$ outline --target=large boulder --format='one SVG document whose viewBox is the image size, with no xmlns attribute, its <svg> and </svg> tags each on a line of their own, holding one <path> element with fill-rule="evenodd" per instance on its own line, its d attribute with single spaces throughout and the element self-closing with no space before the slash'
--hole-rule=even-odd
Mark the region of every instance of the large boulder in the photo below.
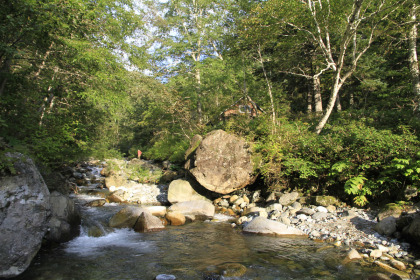
<svg viewBox="0 0 420 280">
<path fill-rule="evenodd" d="M 73 200 L 66 196 L 56 191 L 53 191 L 50 196 L 51 216 L 48 223 L 48 231 L 45 237 L 47 240 L 57 242 L 64 242 L 68 241 L 79 234 L 79 225 L 81 220 L 80 215 L 77 209 Z"/>
<path fill-rule="evenodd" d="M 234 135 L 226 133 L 222 130 L 215 130 L 210 133 L 198 144 L 197 141 L 191 145 L 198 145 L 196 150 L 189 153 L 185 167 L 195 178 L 202 186 L 211 191 L 222 194 L 226 194 L 242 188 L 253 182 L 256 178 L 253 175 L 253 164 L 251 158 L 251 153 L 248 144 L 242 139 Z"/>
<path fill-rule="evenodd" d="M 259 216 L 255 218 L 245 226 L 243 230 L 244 232 L 260 234 L 279 235 L 306 235 L 298 229 L 288 226 L 285 224 Z"/>
<path fill-rule="evenodd" d="M 215 208 L 213 204 L 207 201 L 201 200 L 197 200 L 193 201 L 189 201 L 181 202 L 175 204 L 168 208 L 168 213 L 173 212 L 177 212 L 182 214 L 185 216 L 192 216 L 196 219 L 201 220 L 212 219 L 214 216 L 215 212 Z"/>
<path fill-rule="evenodd" d="M 119 228 L 133 228 L 137 220 L 142 213 L 147 211 L 146 209 L 138 207 L 132 206 L 128 206 L 122 209 L 110 218 L 109 225 L 110 227 Z"/>
<path fill-rule="evenodd" d="M 189 182 L 185 180 L 179 179 L 171 182 L 168 189 L 168 201 L 172 204 L 179 202 L 198 200 L 207 200 L 207 198 L 201 195 L 191 186 L 190 182 Z"/>
<path fill-rule="evenodd" d="M 31 159 L 27 158 L 20 154 L 7 155 L 14 160 L 13 166 L 17 174 L 0 178 L 0 238 L 1 242 L 0 251 L 0 278 L 5 277 L 12 277 L 21 274 L 29 265 L 33 258 L 41 247 L 41 243 L 48 227 L 47 225 L 50 212 L 49 191 L 42 177 Z"/>
<path fill-rule="evenodd" d="M 396 232 L 397 228 L 397 218 L 393 217 L 394 216 L 390 216 L 383 219 L 375 225 L 374 229 L 380 234 L 382 235 L 391 236 Z"/>
</svg>

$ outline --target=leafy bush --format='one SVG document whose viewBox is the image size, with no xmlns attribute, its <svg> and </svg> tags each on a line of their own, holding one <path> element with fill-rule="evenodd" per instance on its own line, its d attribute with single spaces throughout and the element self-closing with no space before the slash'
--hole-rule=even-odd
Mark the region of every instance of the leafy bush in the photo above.
<svg viewBox="0 0 420 280">
<path fill-rule="evenodd" d="M 136 180 L 141 183 L 158 183 L 162 176 L 162 171 L 160 170 L 153 170 L 153 171 L 147 168 L 140 165 L 130 165 L 128 168 L 129 179 L 132 180 Z"/>
<path fill-rule="evenodd" d="M 341 118 L 340 123 L 327 126 L 324 134 L 318 135 L 312 132 L 310 124 L 299 120 L 291 121 L 282 118 L 280 125 L 273 128 L 269 119 L 261 118 L 257 121 L 249 121 L 249 128 L 243 130 L 242 120 L 235 124 L 232 120 L 228 127 L 238 129 L 250 139 L 254 140 L 253 151 L 263 159 L 258 169 L 264 178 L 268 188 L 274 189 L 295 188 L 308 193 L 332 194 L 361 206 L 373 201 L 388 198 L 392 200 L 401 199 L 405 189 L 410 185 L 420 189 L 420 143 L 416 137 L 406 129 L 401 129 L 399 134 L 386 130 L 380 130 L 366 125 L 365 119 L 357 120 Z"/>
<path fill-rule="evenodd" d="M 149 149 L 148 147 L 144 153 L 146 158 L 158 160 L 170 160 L 171 162 L 180 163 L 184 161 L 184 157 L 185 153 L 188 148 L 189 144 L 189 139 L 185 138 L 178 137 L 173 135 L 168 135 L 167 137 L 156 141 Z"/>
</svg>

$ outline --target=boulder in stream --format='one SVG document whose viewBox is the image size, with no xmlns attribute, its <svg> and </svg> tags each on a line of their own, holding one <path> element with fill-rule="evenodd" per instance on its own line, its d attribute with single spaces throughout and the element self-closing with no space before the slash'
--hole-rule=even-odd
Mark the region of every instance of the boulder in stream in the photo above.
<svg viewBox="0 0 420 280">
<path fill-rule="evenodd" d="M 146 232 L 157 231 L 161 230 L 165 228 L 160 219 L 147 212 L 143 212 L 139 217 L 134 226 L 134 230 L 138 232 Z"/>
<path fill-rule="evenodd" d="M 216 130 L 209 133 L 201 142 L 195 141 L 192 142 L 187 154 L 187 160 L 185 167 L 195 178 L 202 186 L 211 191 L 222 194 L 227 194 L 251 184 L 255 179 L 253 172 L 253 163 L 251 159 L 251 152 L 247 143 L 242 139 L 234 135 L 227 133 L 222 130 Z"/>
<path fill-rule="evenodd" d="M 48 231 L 45 237 L 47 240 L 55 242 L 65 242 L 70 240 L 79 234 L 79 225 L 81 221 L 80 215 L 78 210 L 75 205 L 74 201 L 70 198 L 56 191 L 53 191 L 50 196 L 51 213 L 51 217 L 48 223 Z"/>
<path fill-rule="evenodd" d="M 171 225 L 176 226 L 184 225 L 186 221 L 186 217 L 182 214 L 178 212 L 170 212 L 166 214 L 166 218 Z"/>
<path fill-rule="evenodd" d="M 0 251 L 0 278 L 17 276 L 26 270 L 32 260 L 37 253 L 41 246 L 42 241 L 47 229 L 48 218 L 50 214 L 50 196 L 49 191 L 41 175 L 32 160 L 22 155 L 23 154 L 8 154 L 8 156 L 14 160 L 13 166 L 17 174 L 0 178 L 0 238 L 1 242 Z"/>
<path fill-rule="evenodd" d="M 197 200 L 193 201 L 189 201 L 181 202 L 175 204 L 168 208 L 168 213 L 171 212 L 177 212 L 182 214 L 185 216 L 193 216 L 195 219 L 200 220 L 212 219 L 214 216 L 215 212 L 215 208 L 213 204 L 207 201 L 201 200 Z"/>
<path fill-rule="evenodd" d="M 196 200 L 208 200 L 207 198 L 201 195 L 191 186 L 190 182 L 186 181 L 186 180 L 179 179 L 171 182 L 168 189 L 168 201 L 172 204 L 179 202 L 189 201 Z"/>
<path fill-rule="evenodd" d="M 261 234 L 278 235 L 306 235 L 298 229 L 288 226 L 280 222 L 274 221 L 261 216 L 255 218 L 245 226 L 243 230 L 244 232 Z"/>
<path fill-rule="evenodd" d="M 142 213 L 147 211 L 146 209 L 138 207 L 132 206 L 128 206 L 122 209 L 113 216 L 111 218 L 109 222 L 109 226 L 111 227 L 118 228 L 133 228 L 137 220 Z"/>
</svg>

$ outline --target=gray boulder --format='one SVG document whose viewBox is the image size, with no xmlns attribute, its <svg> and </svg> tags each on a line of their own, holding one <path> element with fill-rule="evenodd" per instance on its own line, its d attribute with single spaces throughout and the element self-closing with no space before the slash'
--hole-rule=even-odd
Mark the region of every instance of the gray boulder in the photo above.
<svg viewBox="0 0 420 280">
<path fill-rule="evenodd" d="M 383 219 L 375 225 L 375 230 L 380 234 L 388 236 L 392 236 L 395 232 L 397 228 L 397 218 L 393 217 L 394 216 L 390 216 Z"/>
<path fill-rule="evenodd" d="M 45 237 L 47 240 L 57 242 L 64 242 L 68 241 L 79 234 L 79 227 L 81 219 L 78 210 L 75 205 L 74 201 L 68 197 L 54 190 L 50 195 L 51 217 L 48 223 L 48 231 Z"/>
<path fill-rule="evenodd" d="M 211 191 L 222 194 L 227 194 L 251 184 L 255 179 L 253 172 L 253 164 L 251 158 L 251 152 L 247 143 L 242 139 L 234 135 L 229 134 L 222 130 L 215 130 L 210 133 L 200 142 L 191 143 L 191 146 L 198 144 L 197 149 L 189 153 L 185 167 L 195 178 L 202 186 Z M 190 151 L 194 147 L 190 147 Z"/>
<path fill-rule="evenodd" d="M 180 179 L 171 182 L 168 189 L 168 201 L 172 204 L 179 202 L 198 200 L 207 200 L 207 198 L 199 194 L 191 185 L 188 181 Z"/>
<path fill-rule="evenodd" d="M 12 277 L 21 274 L 29 265 L 33 258 L 41 247 L 41 243 L 48 227 L 47 224 L 50 213 L 50 205 L 49 201 L 50 195 L 47 187 L 42 177 L 31 159 L 27 158 L 20 154 L 7 155 L 15 160 L 14 167 L 17 174 L 0 178 L 0 238 L 1 242 L 0 251 L 0 278 L 5 277 Z"/>
<path fill-rule="evenodd" d="M 404 238 L 405 238 L 409 241 L 416 244 L 416 245 L 420 246 L 420 214 L 416 214 L 418 215 L 414 215 L 412 222 L 404 228 L 402 233 L 403 233 Z"/>
<path fill-rule="evenodd" d="M 288 206 L 292 204 L 298 199 L 299 195 L 297 192 L 293 192 L 289 193 L 284 193 L 279 199 L 279 203 L 284 206 Z"/>
<path fill-rule="evenodd" d="M 201 220 L 212 219 L 214 216 L 215 212 L 215 208 L 213 204 L 207 201 L 201 200 L 197 200 L 193 201 L 189 201 L 181 202 L 175 204 L 168 208 L 168 212 L 177 212 L 182 214 L 185 216 L 194 216 L 195 218 L 196 219 Z"/>
<path fill-rule="evenodd" d="M 243 231 L 246 232 L 259 234 L 280 235 L 306 235 L 298 229 L 288 226 L 280 222 L 272 220 L 259 216 L 255 218 L 244 227 Z"/>
</svg>

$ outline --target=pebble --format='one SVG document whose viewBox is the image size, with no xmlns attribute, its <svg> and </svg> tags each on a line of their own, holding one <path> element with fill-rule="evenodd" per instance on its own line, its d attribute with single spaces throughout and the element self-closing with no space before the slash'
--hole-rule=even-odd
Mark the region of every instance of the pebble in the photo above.
<svg viewBox="0 0 420 280">
<path fill-rule="evenodd" d="M 314 209 L 318 212 L 328 213 L 327 207 L 326 209 L 324 206 L 319 206 Z"/>
<path fill-rule="evenodd" d="M 382 251 L 378 249 L 374 250 L 373 249 L 370 253 L 370 257 L 376 259 L 376 258 L 380 258 L 382 255 Z"/>
<path fill-rule="evenodd" d="M 406 268 L 405 264 L 403 262 L 396 260 L 391 260 L 390 262 L 393 267 L 399 270 L 405 270 Z"/>
<path fill-rule="evenodd" d="M 177 278 L 173 275 L 164 274 L 160 274 L 156 276 L 155 279 L 156 280 L 174 280 Z"/>
</svg>

